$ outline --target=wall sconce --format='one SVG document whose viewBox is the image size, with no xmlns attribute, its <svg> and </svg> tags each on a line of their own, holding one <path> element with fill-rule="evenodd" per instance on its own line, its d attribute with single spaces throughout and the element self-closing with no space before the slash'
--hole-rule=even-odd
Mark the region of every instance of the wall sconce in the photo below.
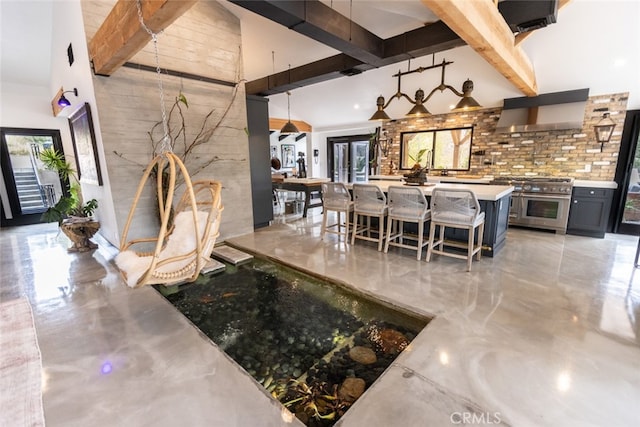
<svg viewBox="0 0 640 427">
<path fill-rule="evenodd" d="M 291 122 L 290 115 L 290 93 L 291 92 L 287 91 L 288 113 L 288 122 L 284 125 L 280 131 L 280 133 L 285 135 L 292 134 L 296 134 L 300 132 L 296 126 Z"/>
<path fill-rule="evenodd" d="M 594 127 L 597 142 L 601 143 L 601 153 L 603 150 L 603 144 L 610 141 L 612 134 L 616 124 L 610 117 L 610 112 L 605 112 L 602 118 Z"/>
<path fill-rule="evenodd" d="M 63 95 L 66 93 L 73 93 L 76 97 L 78 96 L 78 92 L 77 88 L 72 89 L 74 90 L 65 91 L 61 94 L 57 102 L 57 103 L 59 107 L 63 108 L 67 107 L 71 105 L 71 102 Z"/>
<path fill-rule="evenodd" d="M 426 67 L 419 67 L 413 70 L 409 70 L 405 72 L 398 71 L 393 77 L 397 77 L 398 81 L 397 92 L 385 103 L 384 96 L 378 96 L 376 104 L 378 109 L 369 120 L 375 120 L 386 121 L 391 120 L 384 110 L 388 107 L 392 100 L 403 97 L 415 106 L 405 115 L 409 117 L 418 117 L 430 115 L 430 113 L 424 105 L 433 95 L 437 91 L 443 92 L 446 88 L 451 91 L 460 98 L 462 98 L 452 110 L 455 112 L 476 110 L 483 107 L 470 95 L 474 88 L 473 82 L 468 79 L 463 83 L 462 92 L 445 83 L 445 70 L 446 66 L 454 62 L 443 60 L 442 63 L 433 65 Z M 441 82 L 425 97 L 423 89 L 418 89 L 413 100 L 401 90 L 401 77 L 405 75 L 428 70 L 435 68 L 441 68 Z"/>
</svg>

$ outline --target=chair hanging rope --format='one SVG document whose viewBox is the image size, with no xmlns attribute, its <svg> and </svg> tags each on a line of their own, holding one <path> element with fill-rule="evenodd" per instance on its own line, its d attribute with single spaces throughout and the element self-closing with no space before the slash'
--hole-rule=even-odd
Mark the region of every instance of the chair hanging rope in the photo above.
<svg viewBox="0 0 640 427">
<path fill-rule="evenodd" d="M 136 2 L 139 21 L 141 25 L 151 37 L 153 43 L 157 77 L 160 96 L 160 103 L 162 115 L 163 133 L 162 142 L 160 146 L 160 153 L 172 152 L 172 143 L 168 125 L 164 97 L 164 92 L 160 66 L 158 45 L 157 41 L 158 37 L 163 31 L 156 33 L 145 25 L 142 13 L 141 0 L 137 0 Z"/>
</svg>

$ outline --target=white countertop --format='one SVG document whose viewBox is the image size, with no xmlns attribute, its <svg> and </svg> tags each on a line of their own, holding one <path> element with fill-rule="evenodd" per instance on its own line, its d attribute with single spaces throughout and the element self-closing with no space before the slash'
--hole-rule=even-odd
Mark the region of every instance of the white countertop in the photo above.
<svg viewBox="0 0 640 427">
<path fill-rule="evenodd" d="M 601 181 L 579 180 L 574 180 L 573 185 L 576 187 L 604 188 L 611 189 L 616 189 L 619 185 L 614 181 Z"/>
<path fill-rule="evenodd" d="M 437 182 L 447 181 L 455 183 L 458 182 L 477 184 L 488 184 L 494 179 L 492 176 L 478 177 L 470 177 L 458 176 L 454 175 L 448 176 L 428 175 L 428 182 Z M 394 181 L 399 181 L 404 179 L 404 177 L 401 173 L 396 175 L 372 175 L 368 178 L 373 181 L 381 180 Z"/>
<path fill-rule="evenodd" d="M 513 186 L 499 185 L 475 184 L 431 183 L 428 182 L 425 186 L 415 186 L 421 188 L 426 196 L 430 196 L 433 189 L 436 188 L 447 188 L 471 190 L 475 193 L 478 200 L 492 201 L 496 201 L 512 193 L 514 188 Z M 395 180 L 372 180 L 368 182 L 379 186 L 383 192 L 387 192 L 389 186 L 395 185 L 393 186 L 404 185 Z M 346 186 L 350 187 L 351 183 Z"/>
</svg>

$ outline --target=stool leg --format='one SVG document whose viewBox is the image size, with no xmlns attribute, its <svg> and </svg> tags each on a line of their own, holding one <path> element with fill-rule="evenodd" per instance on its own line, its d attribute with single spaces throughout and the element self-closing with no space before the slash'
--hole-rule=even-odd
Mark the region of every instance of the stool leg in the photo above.
<svg viewBox="0 0 640 427">
<path fill-rule="evenodd" d="M 423 241 L 424 235 L 423 237 L 424 227 L 424 222 L 420 221 L 418 225 L 418 233 L 417 254 L 417 259 L 418 261 L 421 259 L 422 253 Z"/>
<path fill-rule="evenodd" d="M 354 226 L 351 235 L 351 243 L 352 245 L 355 244 L 355 240 L 358 229 L 357 222 L 358 224 L 358 217 L 359 217 L 358 213 L 354 212 L 354 217 L 353 215 L 354 221 Z"/>
<path fill-rule="evenodd" d="M 384 240 L 384 216 L 380 214 L 379 218 L 378 243 L 378 251 L 381 251 Z"/>
<path fill-rule="evenodd" d="M 328 210 L 325 208 L 323 208 L 321 231 L 321 239 L 323 239 L 326 231 L 327 221 Z"/>
<path fill-rule="evenodd" d="M 471 271 L 471 265 L 473 257 L 474 247 L 474 234 L 475 229 L 472 225 L 470 228 L 469 226 L 468 241 L 467 266 L 467 271 Z"/>
<path fill-rule="evenodd" d="M 393 224 L 393 219 L 390 217 L 388 217 L 387 225 L 387 229 L 385 242 L 384 249 L 384 253 L 387 253 L 388 251 L 390 238 Z"/>
<path fill-rule="evenodd" d="M 426 261 L 429 263 L 432 255 L 433 246 L 435 238 L 435 230 L 436 226 L 432 220 L 430 226 L 429 241 L 427 250 Z"/>
</svg>

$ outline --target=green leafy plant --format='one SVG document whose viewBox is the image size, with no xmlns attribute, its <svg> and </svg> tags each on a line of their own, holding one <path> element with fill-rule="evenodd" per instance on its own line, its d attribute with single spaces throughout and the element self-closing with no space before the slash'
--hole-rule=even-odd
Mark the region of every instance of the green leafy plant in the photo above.
<svg viewBox="0 0 640 427">
<path fill-rule="evenodd" d="M 64 219 L 72 216 L 77 217 L 91 217 L 98 206 L 97 199 L 91 199 L 87 203 L 83 203 L 80 186 L 76 181 L 67 188 L 68 195 L 63 195 L 54 206 L 49 207 L 42 215 L 42 220 L 46 222 L 56 222 L 60 225 Z M 40 158 L 45 168 L 56 172 L 62 180 L 66 182 L 75 177 L 75 171 L 61 153 L 52 148 L 41 151 Z"/>
<path fill-rule="evenodd" d="M 427 150 L 428 149 L 424 148 L 420 150 L 419 150 L 417 154 L 413 156 L 409 154 L 409 158 L 414 161 L 413 169 L 423 168 L 420 164 L 424 155 L 427 151 Z"/>
</svg>

